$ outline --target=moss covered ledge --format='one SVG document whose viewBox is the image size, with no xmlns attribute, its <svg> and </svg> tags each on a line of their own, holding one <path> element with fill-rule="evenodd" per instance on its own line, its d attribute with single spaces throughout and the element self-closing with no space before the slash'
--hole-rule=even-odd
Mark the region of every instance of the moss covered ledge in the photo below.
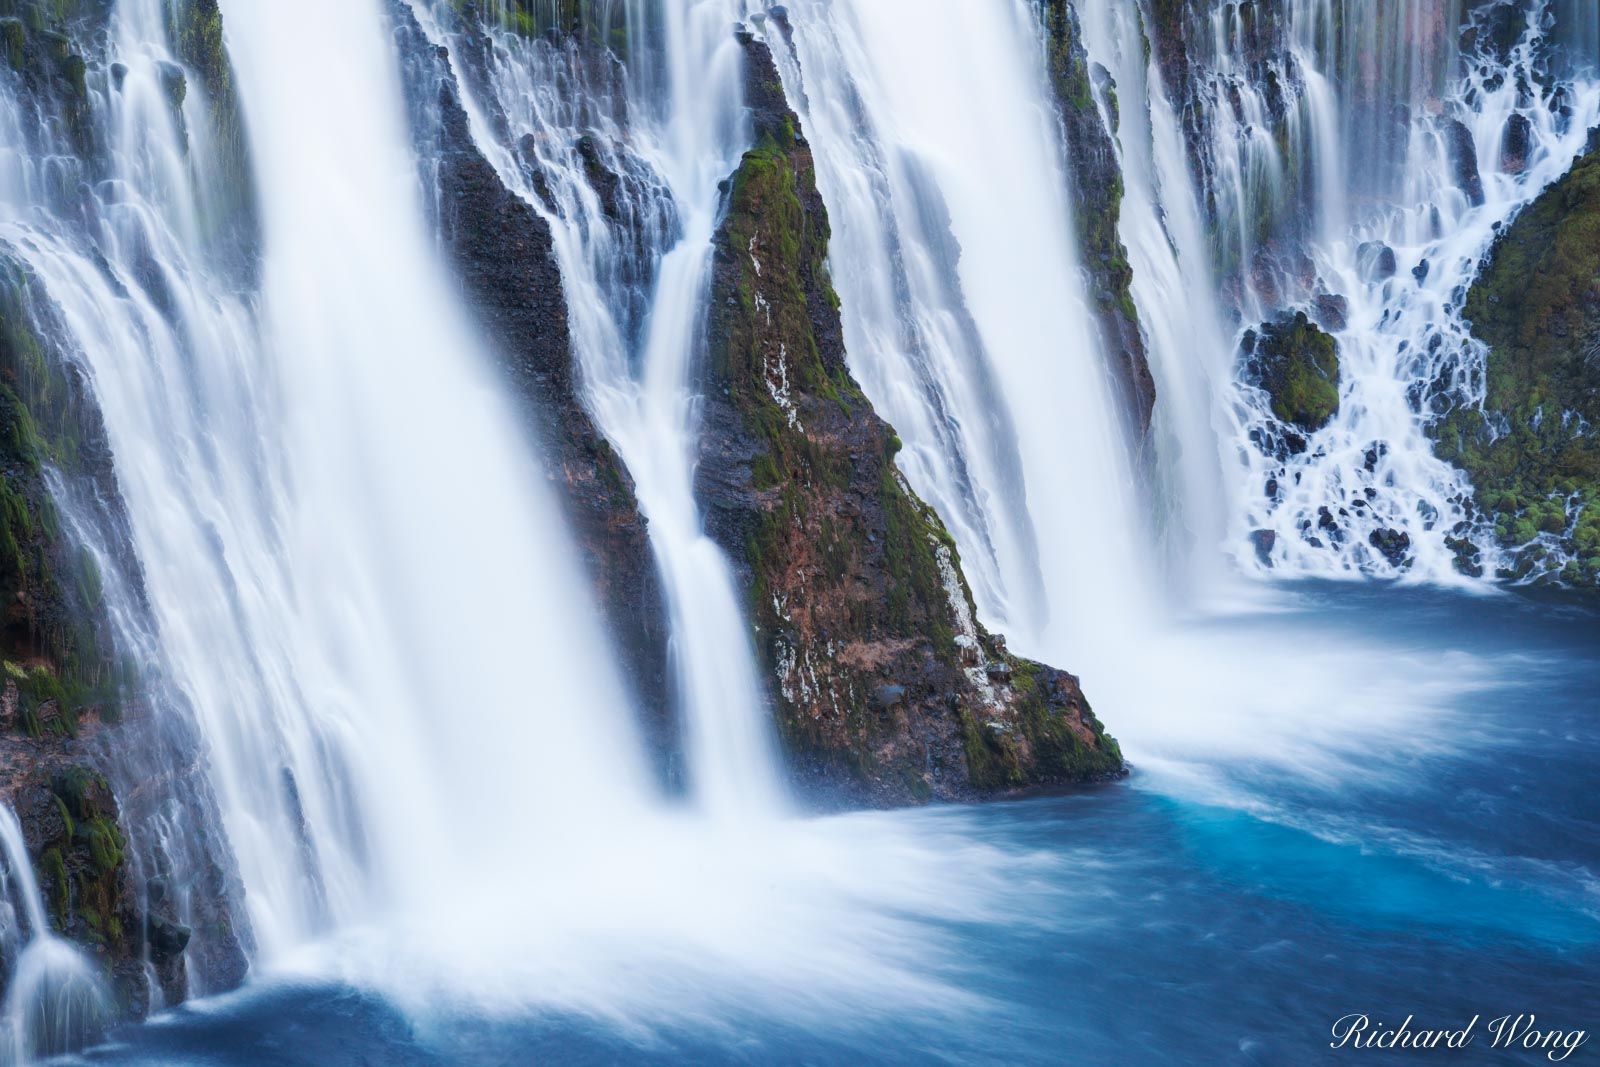
<svg viewBox="0 0 1600 1067">
<path fill-rule="evenodd" d="M 697 487 L 710 533 L 732 557 L 747 592 L 757 648 L 771 681 L 780 734 L 801 790 L 824 802 L 895 804 L 961 798 L 1048 782 L 1084 781 L 1121 774 L 1121 753 L 1100 727 L 1072 676 L 1010 656 L 1003 641 L 978 627 L 955 545 L 938 518 L 914 495 L 894 464 L 900 441 L 874 411 L 846 366 L 839 301 L 826 272 L 829 220 L 816 185 L 812 153 L 786 100 L 766 43 L 741 33 L 755 142 L 726 186 L 726 211 L 716 236 L 707 328 L 706 410 Z"/>
<path fill-rule="evenodd" d="M 1484 406 L 1450 411 L 1431 428 L 1439 455 L 1469 473 L 1481 508 L 1505 557 L 1504 577 L 1516 579 L 1544 576 L 1574 585 L 1600 582 L 1600 455 L 1595 426 L 1600 419 L 1600 136 L 1598 132 L 1568 174 L 1547 188 L 1502 231 L 1468 294 L 1462 313 L 1487 349 Z"/>
</svg>

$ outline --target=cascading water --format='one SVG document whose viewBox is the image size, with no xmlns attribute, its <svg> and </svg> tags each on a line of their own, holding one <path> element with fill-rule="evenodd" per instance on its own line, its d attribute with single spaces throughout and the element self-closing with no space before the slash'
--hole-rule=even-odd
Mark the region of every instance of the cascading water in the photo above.
<svg viewBox="0 0 1600 1067">
<path fill-rule="evenodd" d="M 1102 85 L 1095 102 L 1113 135 L 1124 185 L 1119 228 L 1133 269 L 1132 293 L 1144 331 L 1158 388 L 1152 428 L 1159 458 L 1158 525 L 1173 580 L 1215 593 L 1220 551 L 1234 520 L 1237 506 L 1228 476 L 1240 431 L 1230 396 L 1233 381 L 1232 330 L 1219 300 L 1200 202 L 1184 193 L 1191 185 L 1182 129 L 1146 43 L 1144 21 L 1136 4 L 1087 4 L 1081 17 L 1087 54 L 1110 73 L 1117 101 L 1108 100 Z"/>
<path fill-rule="evenodd" d="M 956 962 L 943 935 L 906 936 L 908 922 L 987 922 L 1012 909 L 1038 860 L 974 845 L 947 819 L 913 831 L 879 821 L 701 820 L 653 804 L 610 657 L 539 474 L 437 261 L 405 133 L 396 64 L 379 3 L 222 6 L 257 178 L 263 244 L 259 274 L 215 263 L 206 206 L 222 181 L 198 79 L 174 93 L 175 60 L 155 0 L 125 0 L 110 44 L 117 75 L 92 82 L 113 179 L 94 186 L 82 224 L 55 210 L 33 160 L 17 169 L 3 226 L 59 317 L 62 353 L 85 368 L 103 413 L 156 639 L 129 646 L 160 659 L 196 722 L 248 914 L 235 916 L 259 973 L 336 973 L 389 991 L 421 1013 L 434 996 L 648 1016 L 782 1001 L 798 1012 L 880 1013 L 910 1003 L 971 1006 L 941 978 Z M 581 231 L 592 204 L 550 215 L 573 291 L 574 320 L 597 411 L 610 411 L 651 506 L 664 507 L 656 548 L 685 599 L 677 636 L 707 658 L 684 673 L 702 730 L 691 769 L 713 814 L 782 812 L 761 700 L 735 595 L 705 600 L 728 570 L 699 532 L 690 492 L 695 420 L 689 381 L 718 192 L 744 144 L 727 10 L 705 3 L 670 26 L 675 67 L 662 98 L 644 97 L 636 139 L 675 220 L 652 245 L 631 305 L 610 282 L 602 239 Z M 694 70 L 721 64 L 712 94 L 692 90 Z M 585 333 L 610 321 L 629 341 L 608 347 Z M 173 858 L 184 896 L 198 861 Z M 537 78 L 539 55 L 501 75 Z M 551 144 L 550 173 L 559 183 L 566 160 Z M 157 832 L 187 833 L 183 820 L 161 817 Z M 560 121 L 507 108 L 519 122 Z M 283 79 L 306 64 L 319 77 Z"/>
<path fill-rule="evenodd" d="M 1581 20 L 1549 21 L 1555 5 L 1543 2 L 1501 9 L 1512 39 L 1504 56 L 1491 54 L 1487 30 L 1472 30 L 1473 50 L 1456 50 L 1466 25 L 1452 6 L 1390 0 L 1306 1 L 1247 23 L 1239 8 L 1219 6 L 1211 15 L 1214 42 L 1198 103 L 1208 120 L 1209 139 L 1200 144 L 1205 185 L 1192 195 L 1217 204 L 1219 238 L 1212 249 L 1227 278 L 1223 315 L 1245 330 L 1296 306 L 1311 309 L 1340 345 L 1340 406 L 1326 426 L 1308 434 L 1277 421 L 1263 394 L 1246 385 L 1239 392 L 1243 460 L 1227 542 L 1240 567 L 1329 576 L 1368 574 L 1447 582 L 1457 579 L 1457 560 L 1478 551 L 1491 574 L 1497 557 L 1492 538 L 1475 520 L 1467 477 L 1436 457 L 1426 428 L 1439 411 L 1483 403 L 1482 349 L 1460 317 L 1463 296 L 1499 226 L 1572 164 L 1600 113 L 1593 58 L 1551 39 L 1560 25 L 1581 42 L 1588 31 Z M 1183 187 L 1169 182 L 1165 196 L 1182 214 Z M 1527 143 L 1508 153 L 1502 141 L 1515 126 Z"/>
<path fill-rule="evenodd" d="M 134 0 L 119 6 L 115 52 L 125 71 L 108 91 L 109 138 L 117 180 L 103 184 L 87 234 L 36 215 L 17 216 L 7 233 L 45 286 L 94 380 L 168 667 L 194 708 L 208 748 L 213 780 L 263 959 L 391 905 L 434 916 L 460 906 L 459 886 L 492 882 L 477 866 L 501 854 L 506 831 L 484 812 L 545 811 L 584 797 L 584 818 L 520 818 L 515 831 L 521 854 L 559 853 L 588 817 L 606 819 L 645 795 L 639 753 L 600 627 L 568 560 L 570 548 L 507 404 L 500 398 L 426 236 L 401 114 L 397 70 L 375 2 L 316 12 L 239 4 L 235 55 L 264 183 L 265 250 L 261 301 L 239 294 L 207 268 L 196 184 L 212 176 L 200 110 L 176 111 L 162 79 L 172 67 L 157 3 Z M 278 77 L 306 56 L 299 16 L 323 23 L 327 81 Z"/>
<path fill-rule="evenodd" d="M 1217 93 L 1216 148 L 1200 171 L 1219 193 L 1198 185 L 1175 88 L 1165 86 L 1150 23 L 1139 4 L 1084 5 L 1085 43 L 1118 89 L 1097 86 L 1095 102 L 1114 130 L 1125 183 L 1120 230 L 1134 268 L 1133 288 L 1157 377 L 1158 527 L 1202 598 L 1162 606 L 1144 592 L 1154 569 L 1138 502 L 1124 497 L 1131 482 L 1096 351 L 1082 318 L 1064 323 L 1081 289 L 1065 214 L 1062 170 L 1028 154 L 1057 141 L 1053 131 L 1027 125 L 1050 112 L 1026 11 L 913 13 L 816 1 L 793 3 L 768 36 L 813 147 L 835 230 L 832 262 L 855 371 L 907 442 L 904 463 L 919 492 L 955 512 L 951 525 L 969 567 L 992 578 L 974 583 L 985 621 L 1011 631 L 1015 647 L 1049 660 L 1082 664 L 1089 693 L 1145 769 L 1248 752 L 1311 768 L 1345 750 L 1372 716 L 1375 694 L 1416 664 L 1332 637 L 1257 633 L 1247 647 L 1215 629 L 1176 624 L 1168 610 L 1261 599 L 1229 579 L 1222 553 L 1256 568 L 1257 501 L 1268 476 L 1249 437 L 1265 409 L 1256 389 L 1235 383 L 1237 334 L 1280 301 L 1311 300 L 1270 272 L 1241 279 L 1236 266 L 1256 251 L 1255 211 L 1285 210 L 1305 181 L 1346 180 L 1321 152 L 1343 143 L 1344 122 L 1331 111 L 1336 78 L 1307 67 L 1287 149 L 1263 127 L 1273 108 L 1254 82 Z M 1372 400 L 1348 400 L 1340 419 L 1364 420 L 1370 407 L 1394 440 L 1375 464 L 1376 480 L 1397 490 L 1384 516 L 1464 482 L 1433 455 L 1397 367 L 1364 366 L 1353 351 L 1347 392 L 1370 387 Z M 1006 411 L 1025 495 L 983 503 L 984 522 L 962 522 L 964 478 L 993 455 L 995 419 L 972 417 L 996 407 Z M 1017 538 L 994 538 L 989 527 L 1008 523 L 1034 530 L 1040 579 L 1026 590 L 1051 624 L 1030 629 L 1027 613 L 992 591 L 1011 588 L 1033 565 Z M 959 322 L 951 302 L 967 304 L 998 387 L 989 392 L 973 350 L 938 346 L 919 322 Z M 1305 691 L 1329 694 L 1315 721 L 1287 706 L 1280 683 L 1256 664 L 1291 660 Z M 1340 233 L 1348 220 L 1373 218 L 1370 192 L 1319 213 L 1316 233 Z M 918 255 L 932 243 L 936 262 L 957 263 L 953 286 L 917 284 Z M 1582 112 L 1550 155 L 1551 176 L 1577 151 Z M 1538 188 L 1533 176 L 1508 180 L 1498 210 Z M 1443 575 L 1448 557 L 1437 525 L 1429 527 L 1438 550 L 1419 572 Z M 1358 298 L 1350 295 L 1351 321 L 1400 330 L 1394 310 L 1359 321 Z M 1221 5 L 1212 28 L 1220 47 L 1237 35 Z M 1380 558 L 1372 547 L 1332 557 L 1355 568 Z M 1061 377 L 1073 354 L 1072 337 L 1090 384 Z M 1006 482 L 992 465 L 976 480 L 990 491 Z M 1243 67 L 1229 79 L 1202 70 L 1200 85 L 1243 81 Z M 1408 74 L 1383 90 L 1405 97 L 1417 80 Z M 1030 340 L 1008 329 L 1046 323 L 1051 329 Z M 1341 468 L 1363 471 L 1370 439 Z M 1434 702 L 1430 693 L 1405 709 L 1419 715 Z M 1474 255 L 1491 235 L 1484 217 Z M 1454 264 L 1458 287 L 1472 263 Z M 1437 152 L 1426 165 L 1442 176 Z"/>
<path fill-rule="evenodd" d="M 837 232 L 832 260 L 852 366 L 874 403 L 905 439 L 904 470 L 916 491 L 941 509 L 962 549 L 982 614 L 1028 651 L 1084 650 L 1098 632 L 1127 629 L 1109 620 L 1139 617 L 1148 596 L 1131 466 L 1099 347 L 1083 300 L 1065 179 L 1030 9 L 1026 4 L 848 5 L 807 0 L 787 6 L 793 49 L 770 33 L 794 103 L 817 152 L 819 181 Z M 951 79 L 950 70 L 984 70 L 982 79 Z M 1070 490 L 1059 475 L 1071 464 Z M 1084 603 L 1106 613 L 1093 620 Z"/>
<path fill-rule="evenodd" d="M 617 79 L 584 79 L 585 69 L 604 62 L 581 48 L 497 32 L 484 102 L 472 102 L 474 137 L 505 183 L 539 211 L 551 227 L 569 301 L 573 339 L 588 405 L 634 478 L 668 599 L 691 796 L 720 814 L 772 812 L 782 805 L 765 699 L 732 570 L 704 530 L 693 488 L 699 433 L 694 377 L 718 204 L 718 184 L 733 171 L 749 137 L 739 102 L 740 58 L 729 30 L 735 12 L 719 0 L 706 0 L 661 11 L 664 69 Z M 595 165 L 617 176 L 623 188 L 607 203 L 589 183 Z M 482 114 L 486 105 L 504 118 L 505 142 L 495 138 Z M 528 166 L 519 166 L 511 150 L 529 145 Z M 583 91 L 561 92 L 563 84 L 585 86 Z M 607 217 L 625 211 L 626 224 Z"/>
<path fill-rule="evenodd" d="M 52 934 L 21 829 L 12 810 L 0 804 L 0 851 L 5 866 L 0 872 L 0 936 L 6 958 L 15 961 L 3 1003 L 3 1028 L 0 1032 L 0 1061 L 10 1065 L 25 1064 L 40 1056 L 57 1055 L 79 1049 L 105 1025 L 110 1013 L 104 990 L 90 963 L 71 945 Z"/>
<path fill-rule="evenodd" d="M 642 798 L 641 767 L 608 651 L 570 560 L 571 551 L 506 402 L 500 397 L 424 230 L 401 108 L 397 69 L 377 2 L 321 10 L 320 5 L 229 5 L 235 60 L 260 168 L 265 239 L 263 331 L 280 422 L 272 427 L 287 492 L 267 514 L 273 576 L 292 583 L 253 648 L 284 649 L 295 702 L 280 715 L 270 752 L 286 750 L 305 841 L 321 873 L 330 919 L 348 921 L 378 885 L 427 915 L 460 907 L 460 885 L 490 876 L 479 865 L 496 862 L 506 830 L 484 813 L 525 811 L 514 832 L 526 854 L 559 854 L 590 819 L 608 820 Z M 280 73 L 308 59 L 301 28 L 319 22 L 321 79 L 283 79 Z M 282 798 L 286 780 L 270 765 L 262 789 Z M 584 817 L 540 818 L 581 800 Z"/>
</svg>

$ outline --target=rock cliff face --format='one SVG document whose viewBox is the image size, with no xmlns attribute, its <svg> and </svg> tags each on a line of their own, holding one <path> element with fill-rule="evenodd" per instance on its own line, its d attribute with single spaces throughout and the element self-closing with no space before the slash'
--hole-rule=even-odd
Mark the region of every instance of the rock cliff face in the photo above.
<svg viewBox="0 0 1600 1067">
<path fill-rule="evenodd" d="M 811 155 L 764 43 L 741 32 L 746 62 L 745 99 L 754 119 L 755 145 L 726 186 L 726 215 L 717 234 L 709 307 L 706 407 L 699 486 L 709 532 L 733 558 L 747 591 L 760 655 L 772 679 L 780 732 L 803 788 L 820 798 L 886 804 L 961 797 L 1034 783 L 1089 780 L 1121 773 L 1121 754 L 1094 717 L 1072 675 L 1007 655 L 1003 639 L 978 628 L 954 544 L 935 515 L 915 497 L 893 464 L 899 441 L 873 410 L 846 367 L 838 301 L 827 276 L 828 215 L 816 187 Z"/>
<path fill-rule="evenodd" d="M 1463 314 L 1488 349 L 1484 408 L 1452 411 L 1433 428 L 1439 454 L 1471 474 L 1479 505 L 1494 525 L 1497 540 L 1507 555 L 1506 576 L 1520 578 L 1551 571 L 1556 560 L 1570 556 L 1551 576 L 1567 582 L 1590 584 L 1600 579 L 1600 442 L 1593 427 L 1600 422 L 1600 135 L 1570 171 L 1538 197 L 1500 234 L 1466 300 Z"/>
<path fill-rule="evenodd" d="M 413 117 L 424 159 L 434 163 L 439 227 L 470 301 L 509 373 L 508 378 L 538 434 L 550 477 L 566 507 L 579 546 L 624 659 L 630 681 L 652 731 L 657 751 L 666 754 L 676 746 L 666 675 L 667 639 L 659 580 L 630 476 L 593 422 L 581 399 L 571 347 L 565 294 L 548 224 L 532 207 L 507 188 L 474 143 L 449 57 L 426 41 L 407 4 L 391 4 L 413 103 Z M 471 15 L 461 28 L 465 37 L 490 47 Z"/>
<path fill-rule="evenodd" d="M 1148 432 L 1155 400 L 1155 386 L 1131 290 L 1133 271 L 1118 231 L 1124 185 L 1113 140 L 1118 111 L 1116 87 L 1103 67 L 1089 65 L 1077 12 L 1069 0 L 1046 0 L 1040 9 L 1047 46 L 1048 69 L 1063 128 L 1080 251 L 1090 279 L 1093 307 L 1108 357 L 1113 361 L 1133 437 L 1141 441 Z M 1096 83 L 1107 108 L 1104 117 L 1096 100 Z"/>
</svg>

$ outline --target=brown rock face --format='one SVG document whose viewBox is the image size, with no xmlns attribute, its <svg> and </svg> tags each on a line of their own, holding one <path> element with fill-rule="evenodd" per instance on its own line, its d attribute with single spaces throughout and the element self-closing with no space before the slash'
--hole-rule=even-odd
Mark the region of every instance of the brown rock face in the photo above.
<svg viewBox="0 0 1600 1067">
<path fill-rule="evenodd" d="M 748 591 L 759 653 L 772 679 L 779 728 L 803 789 L 826 800 L 891 804 L 960 797 L 1039 782 L 1084 780 L 1121 773 L 1121 755 L 1095 719 L 1071 675 L 1009 656 L 1002 642 L 979 629 L 954 545 L 936 516 L 914 496 L 893 464 L 899 441 L 872 409 L 847 368 L 837 299 L 826 274 L 829 220 L 815 183 L 812 157 L 783 91 L 766 44 L 741 34 L 746 56 L 745 100 L 755 116 L 756 143 L 728 184 L 726 215 L 717 235 L 709 308 L 707 406 L 698 486 L 711 534 L 733 558 Z"/>
</svg>

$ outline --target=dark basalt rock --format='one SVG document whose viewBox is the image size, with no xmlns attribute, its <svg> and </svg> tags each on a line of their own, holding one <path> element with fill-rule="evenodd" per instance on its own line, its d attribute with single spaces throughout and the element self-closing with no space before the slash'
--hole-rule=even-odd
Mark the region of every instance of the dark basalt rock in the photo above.
<svg viewBox="0 0 1600 1067">
<path fill-rule="evenodd" d="M 842 326 L 825 262 L 830 231 L 809 148 L 788 104 L 766 43 L 741 33 L 746 65 L 745 95 L 757 141 L 727 185 L 726 214 L 716 236 L 707 328 L 708 343 L 702 454 L 696 485 L 710 535 L 728 552 L 748 593 L 758 652 L 773 686 L 780 733 L 802 791 L 821 801 L 893 804 L 962 797 L 1039 782 L 1084 780 L 1121 773 L 1120 752 L 1099 726 L 1071 675 L 1013 657 L 972 622 L 973 609 L 954 545 L 935 515 L 912 494 L 893 464 L 899 441 L 875 413 L 846 367 Z M 975 665 L 1006 663 L 1007 680 Z"/>
<path fill-rule="evenodd" d="M 1196 0 L 1151 0 L 1145 35 L 1162 72 L 1162 81 L 1171 97 L 1182 127 L 1192 175 L 1196 188 L 1206 188 L 1209 165 L 1207 150 L 1210 140 L 1210 127 L 1203 100 L 1205 88 L 1199 66 L 1190 55 L 1190 38 L 1202 32 L 1199 27 L 1209 15 L 1209 4 L 1196 4 Z"/>
<path fill-rule="evenodd" d="M 1261 529 L 1252 532 L 1251 539 L 1258 561 L 1264 566 L 1271 566 L 1271 556 L 1276 543 L 1276 531 Z"/>
<path fill-rule="evenodd" d="M 1476 0 L 1470 7 L 1468 23 L 1463 30 L 1460 42 L 1461 52 L 1470 55 L 1476 54 L 1501 66 L 1508 64 L 1511 51 L 1525 32 L 1527 21 L 1527 10 L 1516 0 Z"/>
<path fill-rule="evenodd" d="M 665 615 L 658 576 L 630 476 L 590 417 L 578 393 L 563 283 L 548 225 L 531 206 L 507 188 L 474 143 L 453 76 L 404 3 L 391 4 L 415 106 L 414 119 L 425 157 L 436 160 L 441 234 L 466 291 L 538 436 L 547 473 L 564 503 L 582 555 L 616 637 L 632 685 L 665 768 L 677 741 L 668 689 Z"/>
<path fill-rule="evenodd" d="M 1522 113 L 1514 113 L 1508 118 L 1502 138 L 1501 167 L 1507 174 L 1520 174 L 1527 168 L 1533 145 L 1533 133 L 1531 121 Z"/>
<path fill-rule="evenodd" d="M 895 685 L 883 685 L 874 690 L 874 698 L 879 707 L 886 709 L 893 708 L 901 704 L 906 698 L 906 687 Z"/>
<path fill-rule="evenodd" d="M 1313 304 L 1318 324 L 1325 330 L 1331 333 L 1336 333 L 1346 329 L 1348 322 L 1348 301 L 1343 295 L 1321 294 L 1314 299 Z"/>
<path fill-rule="evenodd" d="M 1409 534 L 1389 528 L 1385 528 L 1370 532 L 1368 540 L 1370 545 L 1394 567 L 1399 568 L 1405 564 L 1410 545 Z"/>
<path fill-rule="evenodd" d="M 170 960 L 183 952 L 192 937 L 192 930 L 182 924 L 170 921 L 158 915 L 153 915 L 147 924 L 146 941 L 153 960 L 162 961 Z"/>
<path fill-rule="evenodd" d="M 1485 194 L 1477 162 L 1475 143 L 1469 129 L 1460 120 L 1452 118 L 1444 121 L 1441 132 L 1444 138 L 1456 184 L 1467 196 L 1470 203 L 1475 206 L 1485 203 Z"/>
<path fill-rule="evenodd" d="M 1397 258 L 1393 249 L 1381 242 L 1369 241 L 1361 244 L 1357 250 L 1357 259 L 1363 273 L 1369 281 L 1382 281 L 1394 277 L 1398 270 Z"/>
</svg>

